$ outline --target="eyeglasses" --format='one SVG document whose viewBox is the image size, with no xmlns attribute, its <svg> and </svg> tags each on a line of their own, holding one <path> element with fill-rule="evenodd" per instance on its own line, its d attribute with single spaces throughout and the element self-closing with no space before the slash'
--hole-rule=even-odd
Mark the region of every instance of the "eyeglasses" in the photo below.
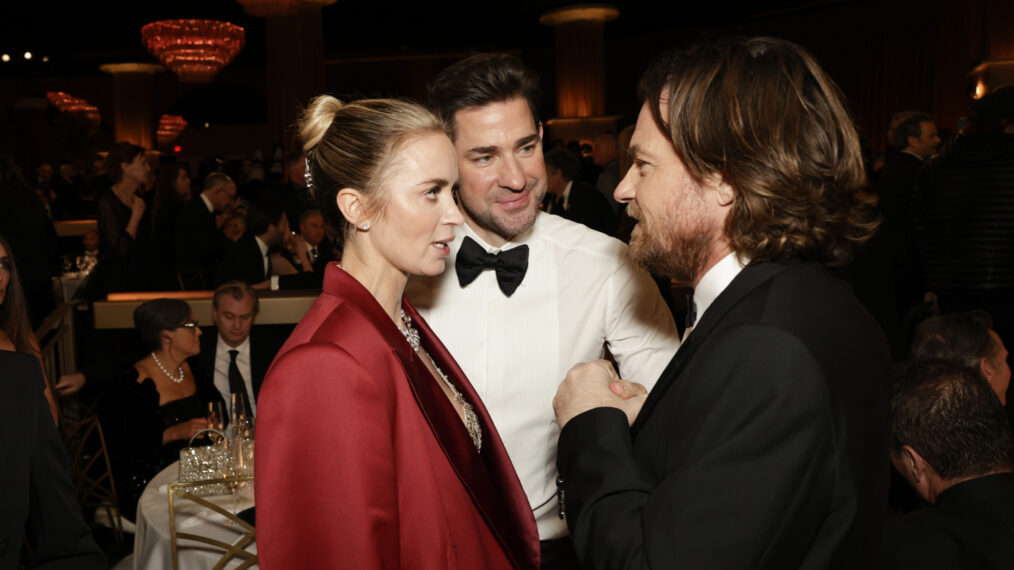
<svg viewBox="0 0 1014 570">
<path fill-rule="evenodd" d="M 199 325 L 199 321 L 195 320 L 187 320 L 178 327 L 183 327 L 191 329 L 191 331 L 198 329 Z"/>
</svg>

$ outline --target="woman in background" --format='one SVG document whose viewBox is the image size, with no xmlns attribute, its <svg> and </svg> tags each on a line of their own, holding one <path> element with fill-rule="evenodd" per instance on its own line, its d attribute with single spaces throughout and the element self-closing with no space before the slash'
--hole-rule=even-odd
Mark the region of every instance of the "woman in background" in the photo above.
<svg viewBox="0 0 1014 570">
<path fill-rule="evenodd" d="M 99 414 L 112 462 L 121 514 L 133 522 L 138 500 L 149 480 L 164 468 L 179 459 L 179 452 L 197 432 L 207 427 L 208 402 L 223 401 L 214 386 L 196 382 L 186 359 L 200 352 L 200 331 L 188 304 L 183 300 L 162 298 L 145 302 L 136 308 L 133 317 L 137 332 L 149 353 L 119 374 L 107 393 L 99 401 Z"/>
<path fill-rule="evenodd" d="M 464 221 L 451 196 L 458 179 L 455 151 L 439 120 L 419 105 L 395 100 L 362 100 L 345 105 L 328 95 L 313 100 L 300 125 L 311 185 L 344 244 L 341 263 L 326 267 L 323 290 L 277 356 L 263 384 L 258 401 L 256 472 L 258 551 L 262 568 L 538 568 L 539 544 L 534 518 L 510 461 L 487 412 L 455 361 L 403 296 L 409 274 L 433 275 L 444 271 L 455 227 Z"/>
<path fill-rule="evenodd" d="M 112 291 L 132 291 L 147 290 L 149 280 L 145 270 L 147 266 L 147 246 L 150 230 L 142 229 L 142 224 L 147 225 L 148 220 L 144 217 L 146 206 L 141 193 L 150 168 L 145 158 L 145 149 L 127 142 L 118 142 L 110 149 L 106 161 L 106 171 L 112 182 L 112 186 L 101 191 L 97 199 L 97 220 L 102 256 L 93 279 L 97 282 L 90 285 L 93 297 L 99 297 Z"/>
</svg>

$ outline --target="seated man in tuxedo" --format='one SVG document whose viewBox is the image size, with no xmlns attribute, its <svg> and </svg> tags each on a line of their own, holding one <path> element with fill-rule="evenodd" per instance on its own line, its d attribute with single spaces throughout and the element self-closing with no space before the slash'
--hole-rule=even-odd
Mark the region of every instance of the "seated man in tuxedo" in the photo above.
<svg viewBox="0 0 1014 570">
<path fill-rule="evenodd" d="M 596 188 L 576 179 L 580 169 L 580 160 L 565 149 L 557 147 L 544 152 L 547 177 L 547 188 L 544 211 L 582 224 L 607 235 L 612 236 L 616 228 L 616 218 L 611 206 Z"/>
<path fill-rule="evenodd" d="M 987 570 L 1014 568 L 1014 475 L 1011 471 L 1014 458 L 1014 442 L 1004 409 L 988 383 L 971 368 L 940 360 L 913 362 L 896 373 L 891 400 L 891 461 L 919 495 L 932 505 L 896 519 L 890 524 L 887 540 L 891 568 L 921 570 L 971 568 Z"/>
<path fill-rule="evenodd" d="M 27 562 L 30 568 L 56 568 L 95 570 L 109 568 L 104 556 L 95 542 L 78 506 L 66 451 L 55 426 L 43 392 L 45 384 L 38 359 L 33 355 L 0 350 L 0 370 L 4 371 L 0 389 L 0 517 L 0 568 L 17 568 L 22 537 L 26 536 L 34 554 Z"/>
<path fill-rule="evenodd" d="M 319 210 L 307 210 L 299 217 L 299 234 L 301 238 L 300 246 L 304 247 L 307 253 L 307 257 L 315 272 L 321 273 L 328 263 L 337 260 L 333 249 L 333 243 L 326 237 L 324 217 Z"/>
<path fill-rule="evenodd" d="M 212 382 L 226 401 L 226 415 L 231 418 L 231 393 L 241 393 L 249 403 L 248 418 L 256 414 L 256 401 L 263 378 L 280 345 L 266 334 L 252 333 L 255 319 L 259 309 L 258 296 L 250 285 L 241 281 L 229 281 L 219 286 L 215 291 L 212 302 L 212 317 L 217 330 L 201 335 L 201 353 L 191 358 L 191 368 L 199 381 Z"/>
<path fill-rule="evenodd" d="M 209 288 L 214 284 L 223 255 L 232 243 L 220 231 L 224 218 L 216 215 L 231 211 L 237 201 L 237 187 L 228 175 L 220 173 L 211 173 L 205 179 L 203 192 L 184 206 L 179 215 L 176 227 L 176 265 L 184 289 L 194 289 Z"/>
<path fill-rule="evenodd" d="M 250 206 L 247 212 L 247 230 L 232 247 L 223 260 L 220 281 L 238 280 L 248 282 L 256 289 L 320 289 L 323 277 L 310 272 L 302 272 L 286 275 L 277 275 L 272 270 L 270 251 L 281 246 L 286 235 L 290 233 L 289 221 L 280 203 L 270 199 L 264 199 Z"/>
<path fill-rule="evenodd" d="M 916 329 L 912 346 L 912 357 L 916 359 L 941 359 L 978 372 L 990 385 L 999 398 L 1002 405 L 1006 405 L 1006 396 L 1011 377 L 1011 370 L 1007 362 L 1008 352 L 1001 339 L 993 329 L 992 320 L 987 312 L 973 311 L 936 316 L 921 323 Z"/>
<path fill-rule="evenodd" d="M 867 184 L 859 139 L 838 89 L 809 53 L 795 44 L 771 38 L 732 38 L 703 43 L 663 56 L 650 67 L 641 82 L 642 105 L 630 147 L 634 163 L 614 193 L 638 222 L 631 235 L 630 254 L 641 265 L 694 286 L 690 325 L 677 352 L 659 378 L 627 378 L 655 383 L 650 393 L 620 380 L 610 363 L 598 360 L 571 368 L 554 401 L 560 432 L 557 463 L 565 494 L 564 512 L 583 568 L 877 568 L 883 540 L 888 472 L 886 414 L 890 359 L 885 336 L 845 283 L 833 277 L 828 267 L 847 262 L 855 246 L 869 240 L 877 226 L 856 194 Z"/>
</svg>

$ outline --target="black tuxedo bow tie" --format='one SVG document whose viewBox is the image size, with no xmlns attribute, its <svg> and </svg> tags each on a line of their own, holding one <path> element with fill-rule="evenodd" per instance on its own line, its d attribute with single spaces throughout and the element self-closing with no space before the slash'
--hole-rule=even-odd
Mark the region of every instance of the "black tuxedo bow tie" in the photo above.
<svg viewBox="0 0 1014 570">
<path fill-rule="evenodd" d="M 475 280 L 481 272 L 487 269 L 495 270 L 499 287 L 506 296 L 511 296 L 521 283 L 527 270 L 529 249 L 527 245 L 522 245 L 512 249 L 494 254 L 486 252 L 483 248 L 470 237 L 465 237 L 457 256 L 455 266 L 459 283 L 463 287 Z"/>
</svg>

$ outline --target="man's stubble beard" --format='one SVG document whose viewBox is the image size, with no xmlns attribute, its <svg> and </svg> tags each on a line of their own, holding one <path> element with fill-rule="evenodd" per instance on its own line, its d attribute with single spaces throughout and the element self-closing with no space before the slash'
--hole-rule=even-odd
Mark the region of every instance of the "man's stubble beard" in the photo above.
<svg viewBox="0 0 1014 570">
<path fill-rule="evenodd" d="M 630 256 L 640 265 L 653 275 L 664 276 L 686 283 L 694 283 L 699 279 L 708 263 L 714 244 L 718 238 L 716 231 L 705 227 L 697 220 L 693 226 L 680 233 L 679 228 L 670 225 L 660 228 L 648 228 L 643 221 L 639 221 L 630 243 Z"/>
</svg>

